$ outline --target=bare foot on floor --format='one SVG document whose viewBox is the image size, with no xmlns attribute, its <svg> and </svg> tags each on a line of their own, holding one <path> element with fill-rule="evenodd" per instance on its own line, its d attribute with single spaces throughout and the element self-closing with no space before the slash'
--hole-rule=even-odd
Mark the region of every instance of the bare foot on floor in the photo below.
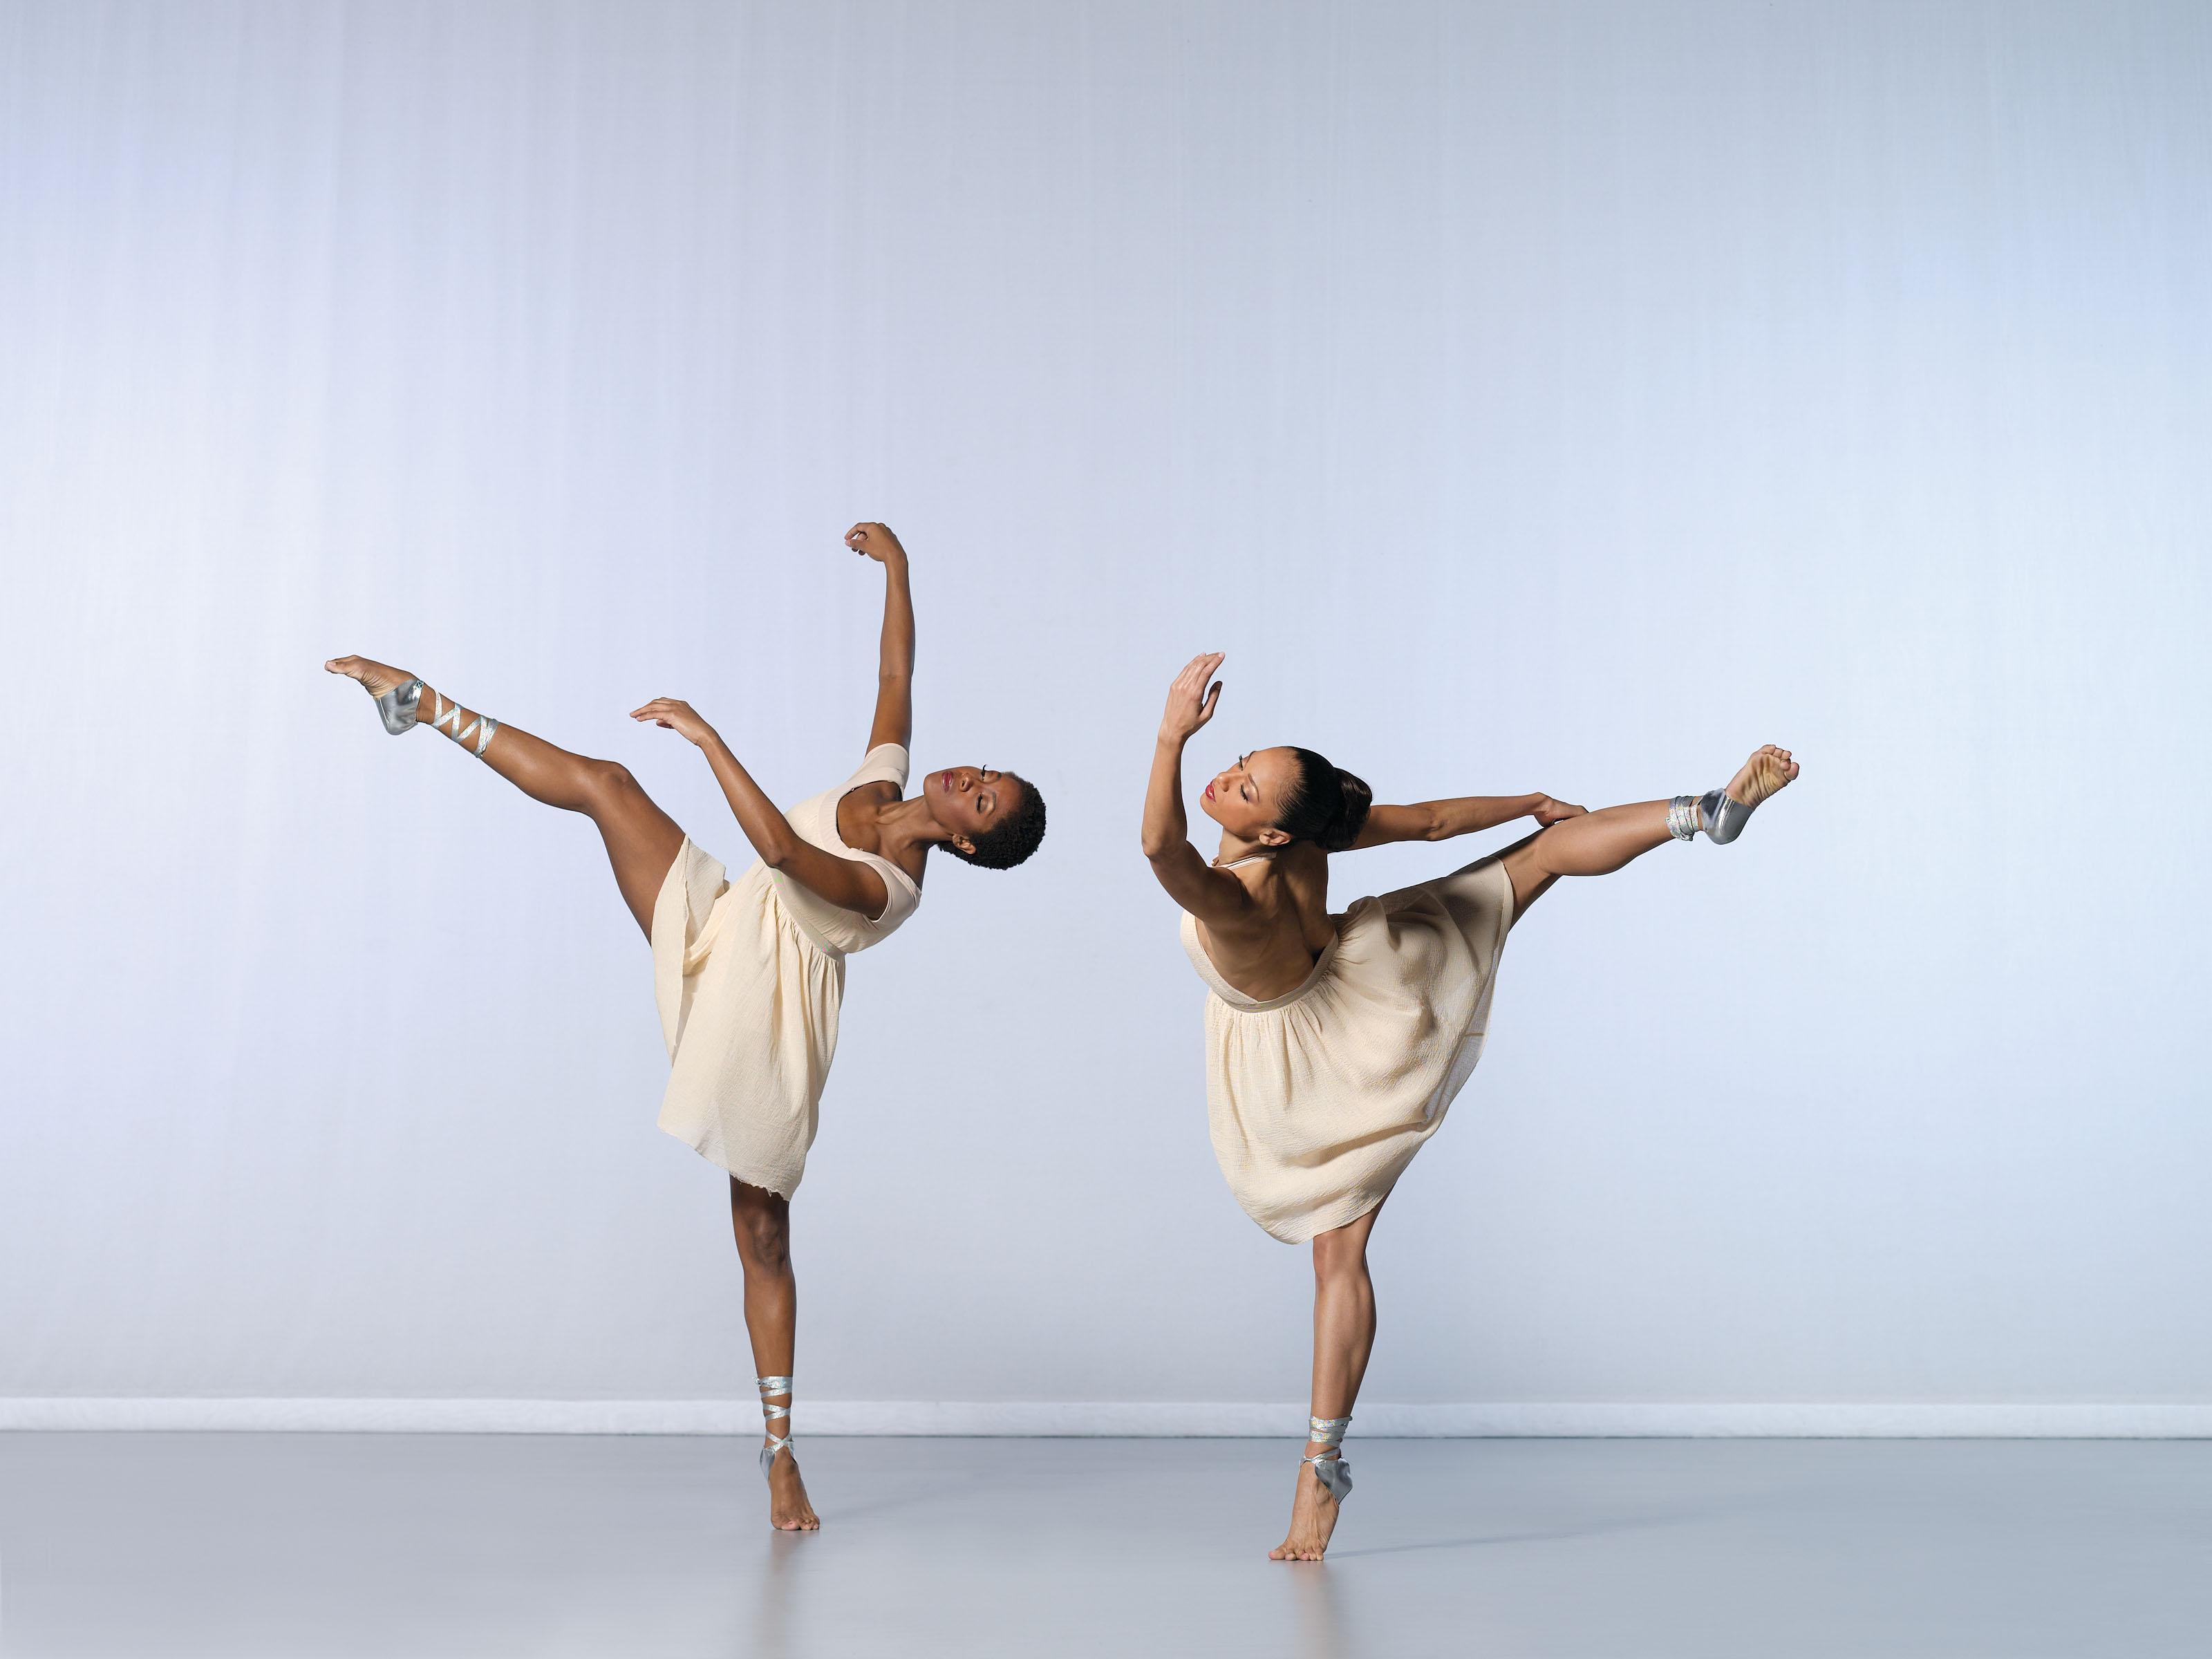
<svg viewBox="0 0 2212 1659">
<path fill-rule="evenodd" d="M 1298 1467 L 1292 1517 L 1285 1542 L 1269 1552 L 1269 1559 L 1282 1561 L 1322 1561 L 1340 1512 L 1339 1503 L 1304 1462 Z"/>
<path fill-rule="evenodd" d="M 1757 805 L 1796 780 L 1801 769 L 1788 750 L 1767 744 L 1753 752 L 1725 789 L 1728 797 L 1747 807 Z"/>
<path fill-rule="evenodd" d="M 325 664 L 325 671 L 356 679 L 374 696 L 379 696 L 415 677 L 407 672 L 360 656 L 346 656 L 329 659 Z"/>
<path fill-rule="evenodd" d="M 821 1522 L 811 1504 L 795 1459 L 788 1449 L 779 1449 L 769 1474 L 771 1523 L 777 1530 L 818 1530 Z"/>
</svg>

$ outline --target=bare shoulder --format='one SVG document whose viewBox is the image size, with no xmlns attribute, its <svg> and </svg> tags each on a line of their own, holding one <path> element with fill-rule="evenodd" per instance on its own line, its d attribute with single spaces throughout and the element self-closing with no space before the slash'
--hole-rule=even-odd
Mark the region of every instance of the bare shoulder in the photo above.
<svg viewBox="0 0 2212 1659">
<path fill-rule="evenodd" d="M 859 850 L 880 851 L 877 824 L 881 813 L 903 799 L 896 784 L 887 779 L 860 783 L 844 792 L 835 803 L 834 816 L 837 836 L 849 847 Z"/>
<path fill-rule="evenodd" d="M 1279 884 L 1304 907 L 1316 902 L 1325 908 L 1329 874 L 1329 855 L 1310 843 L 1300 842 L 1285 849 L 1275 860 Z"/>
<path fill-rule="evenodd" d="M 1313 849 L 1301 846 L 1290 848 L 1263 862 L 1230 872 L 1246 890 L 1252 902 L 1239 919 L 1241 937 L 1253 945 L 1268 945 L 1291 934 L 1307 932 L 1310 914 L 1324 908 L 1327 885 L 1326 857 Z"/>
</svg>

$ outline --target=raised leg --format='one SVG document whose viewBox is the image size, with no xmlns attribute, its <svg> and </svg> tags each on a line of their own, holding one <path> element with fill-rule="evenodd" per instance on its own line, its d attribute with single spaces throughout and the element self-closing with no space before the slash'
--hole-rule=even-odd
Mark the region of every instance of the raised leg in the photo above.
<svg viewBox="0 0 2212 1659">
<path fill-rule="evenodd" d="M 1658 800 L 1606 808 L 1557 823 L 1509 848 L 1500 857 L 1513 883 L 1516 924 L 1559 877 L 1601 875 L 1613 872 L 1641 854 L 1667 843 L 1672 837 L 1668 825 L 1668 801 Z"/>
<path fill-rule="evenodd" d="M 488 734 L 477 712 L 452 704 L 426 684 L 420 692 L 419 720 L 457 738 L 470 732 L 461 745 L 536 801 L 588 816 L 599 829 L 624 902 L 649 939 L 654 902 L 683 840 L 683 833 L 619 763 L 577 756 L 509 724 L 500 723 Z M 368 659 L 347 656 L 326 662 L 326 670 L 356 679 L 375 697 L 416 677 Z M 434 712 L 443 710 L 447 717 L 437 721 Z"/>
<path fill-rule="evenodd" d="M 1669 800 L 1656 800 L 1607 808 L 1560 821 L 1513 845 L 1499 856 L 1513 883 L 1516 923 L 1559 877 L 1607 875 L 1673 838 Z M 1800 769 L 1788 751 L 1770 744 L 1753 751 L 1723 793 L 1731 803 L 1729 826 L 1721 833 L 1732 841 L 1750 810 L 1795 780 Z"/>
<path fill-rule="evenodd" d="M 1354 1222 L 1316 1236 L 1311 1245 L 1316 1280 L 1314 1353 L 1310 1394 L 1310 1416 L 1323 1421 L 1350 1419 L 1371 1352 L 1376 1328 L 1376 1301 L 1366 1257 L 1367 1242 L 1382 1206 L 1379 1204 Z M 1285 1541 L 1269 1553 L 1277 1560 L 1321 1560 L 1340 1514 L 1338 1500 L 1306 1461 L 1300 1462 L 1291 1522 Z M 1334 1442 L 1314 1437 L 1306 1443 L 1301 1460 L 1323 1456 Z"/>
<path fill-rule="evenodd" d="M 730 1184 L 733 1231 L 743 1267 L 744 1315 L 757 1375 L 763 1377 L 792 1376 L 795 1355 L 796 1285 L 790 1256 L 789 1204 L 782 1196 L 732 1178 Z M 788 1447 L 777 1451 L 769 1474 L 771 1524 L 781 1530 L 815 1530 L 821 1523 L 808 1498 L 795 1457 Z M 763 1396 L 763 1404 L 789 1408 L 793 1400 L 788 1390 Z M 770 1420 L 781 1438 L 792 1433 L 788 1416 Z"/>
</svg>

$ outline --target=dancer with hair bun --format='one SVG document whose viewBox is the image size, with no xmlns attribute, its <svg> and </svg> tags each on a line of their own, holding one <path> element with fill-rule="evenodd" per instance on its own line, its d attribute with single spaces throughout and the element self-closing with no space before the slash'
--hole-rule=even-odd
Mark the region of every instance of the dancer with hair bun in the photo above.
<svg viewBox="0 0 2212 1659">
<path fill-rule="evenodd" d="M 732 1220 L 744 1273 L 744 1307 L 765 1424 L 760 1465 L 769 1484 L 771 1524 L 787 1531 L 819 1527 L 790 1446 L 796 1293 L 790 1255 L 790 1201 L 802 1177 L 837 1038 L 847 956 L 882 942 L 915 910 L 933 848 L 988 869 L 1012 868 L 1033 854 L 1045 832 L 1045 806 L 1036 787 L 1012 772 L 966 765 L 930 774 L 908 798 L 915 629 L 906 551 L 884 525 L 865 521 L 846 532 L 846 547 L 883 565 L 886 582 L 874 718 L 859 770 L 785 812 L 768 798 L 716 732 L 684 701 L 659 697 L 633 711 L 632 719 L 673 731 L 702 750 L 756 859 L 735 877 L 686 836 L 618 763 L 581 757 L 450 701 L 410 672 L 356 655 L 330 659 L 325 668 L 360 683 L 392 735 L 427 724 L 535 800 L 589 817 L 600 836 L 623 900 L 650 943 L 655 994 L 672 1070 L 658 1122 L 728 1174 Z"/>
<path fill-rule="evenodd" d="M 1218 855 L 1209 862 L 1189 842 L 1180 777 L 1183 746 L 1216 711 L 1218 653 L 1195 657 L 1170 687 L 1148 785 L 1142 847 L 1158 880 L 1183 909 L 1182 942 L 1210 993 L 1206 1016 L 1209 1124 L 1217 1158 L 1238 1204 L 1275 1239 L 1312 1245 L 1316 1297 L 1310 1425 L 1285 1540 L 1269 1553 L 1275 1560 L 1321 1560 L 1352 1481 L 1340 1449 L 1372 1346 L 1376 1318 L 1364 1249 L 1382 1203 L 1471 1074 L 1483 1047 L 1497 963 L 1511 926 L 1559 877 L 1607 874 L 1671 840 L 1734 841 L 1756 808 L 1799 775 L 1790 752 L 1768 744 L 1753 752 L 1725 789 L 1589 811 L 1546 795 L 1455 798 L 1402 805 L 1373 805 L 1367 785 L 1310 750 L 1279 746 L 1248 752 L 1204 786 L 1201 807 L 1222 829 Z M 1328 911 L 1328 854 L 1395 842 L 1447 839 L 1526 817 L 1540 825 L 1535 834 L 1444 877 Z"/>
</svg>

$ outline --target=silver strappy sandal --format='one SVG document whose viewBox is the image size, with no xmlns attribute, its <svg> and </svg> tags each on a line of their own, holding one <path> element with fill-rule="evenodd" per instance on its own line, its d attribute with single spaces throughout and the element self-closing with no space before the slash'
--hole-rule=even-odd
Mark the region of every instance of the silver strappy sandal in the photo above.
<svg viewBox="0 0 2212 1659">
<path fill-rule="evenodd" d="M 405 681 L 374 699 L 376 708 L 386 730 L 392 735 L 401 735 L 416 725 L 419 699 L 425 684 L 418 677 Z"/>
<path fill-rule="evenodd" d="M 757 1377 L 764 1421 L 769 1424 L 790 1418 L 789 1397 L 793 1390 L 791 1376 Z M 769 1477 L 777 1452 L 790 1449 L 793 1436 L 777 1436 L 771 1428 L 767 1431 L 767 1443 L 760 1449 L 759 1462 L 764 1479 Z M 785 1395 L 787 1403 L 778 1405 L 770 1403 L 770 1395 Z"/>
<path fill-rule="evenodd" d="M 1668 823 L 1670 835 L 1678 841 L 1688 841 L 1702 830 L 1714 844 L 1727 844 L 1738 837 L 1755 809 L 1727 795 L 1723 789 L 1712 789 L 1700 796 L 1681 795 L 1670 799 Z"/>
<path fill-rule="evenodd" d="M 1302 1463 L 1312 1468 L 1316 1480 L 1340 1504 L 1353 1488 L 1348 1463 L 1341 1457 L 1340 1444 L 1352 1419 L 1348 1416 L 1328 1420 L 1310 1416 L 1310 1443 L 1321 1443 L 1325 1450 L 1301 1459 Z"/>
</svg>

